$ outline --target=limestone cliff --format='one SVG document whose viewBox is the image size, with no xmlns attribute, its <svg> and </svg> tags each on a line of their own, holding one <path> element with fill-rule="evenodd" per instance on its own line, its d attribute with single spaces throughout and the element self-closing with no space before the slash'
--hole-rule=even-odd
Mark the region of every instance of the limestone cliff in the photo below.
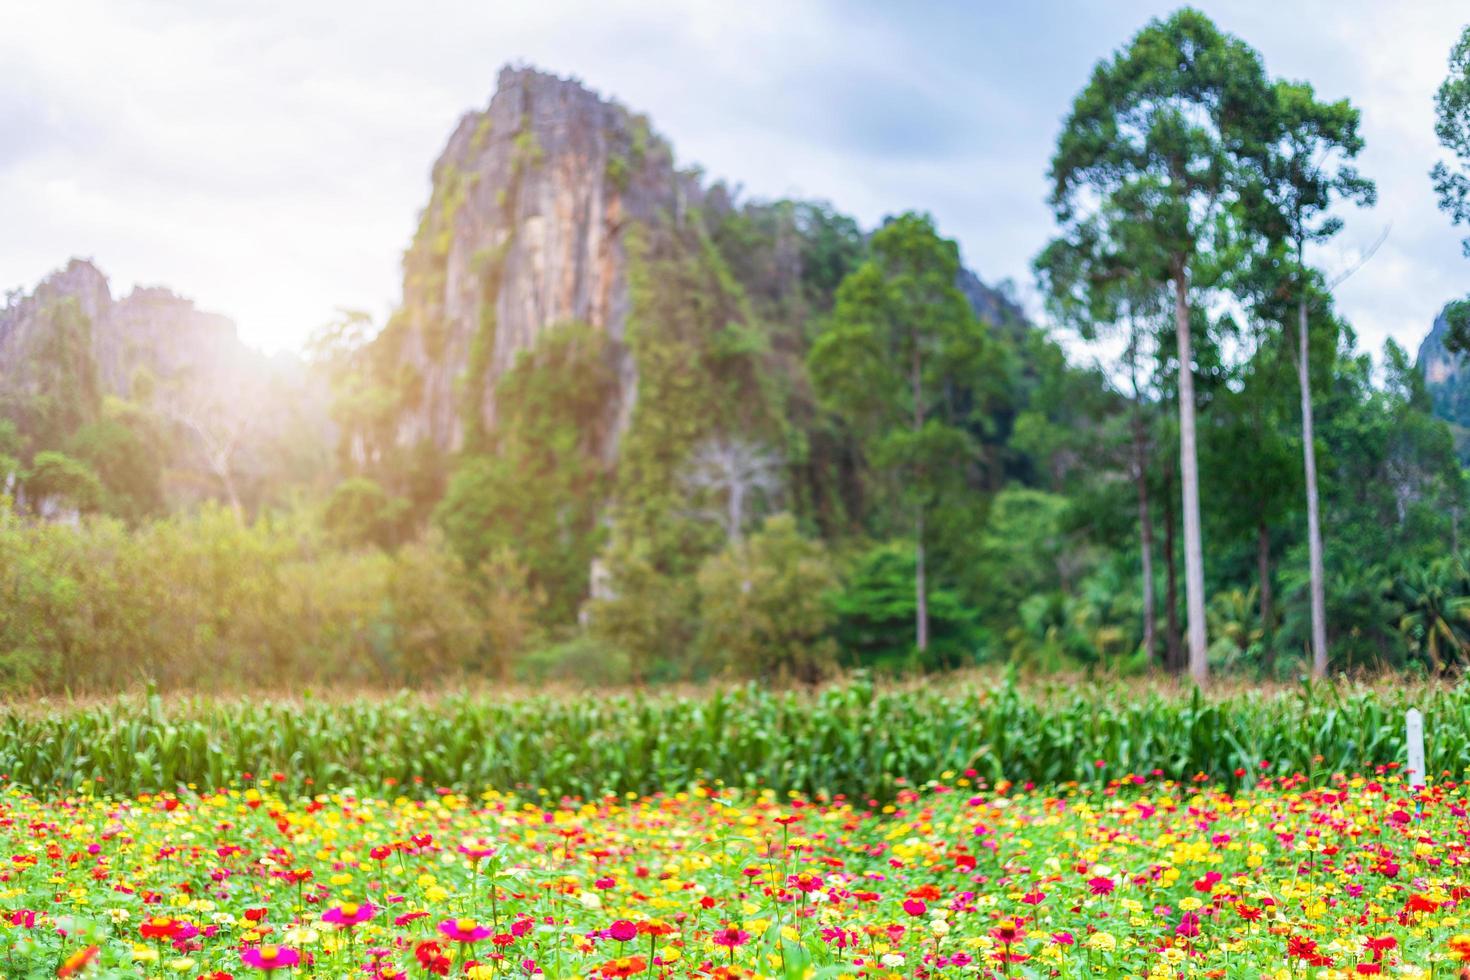
<svg viewBox="0 0 1470 980">
<path fill-rule="evenodd" d="M 1470 462 L 1470 364 L 1465 357 L 1449 352 L 1444 345 L 1450 330 L 1447 311 L 1442 311 L 1421 344 L 1417 354 L 1417 364 L 1425 379 L 1425 383 L 1431 398 L 1434 413 L 1450 423 L 1455 437 L 1457 452 L 1463 462 Z"/>
<path fill-rule="evenodd" d="M 28 293 L 13 293 L 0 313 L 0 414 L 21 422 L 22 435 L 52 441 L 66 433 L 26 433 L 26 407 L 60 401 L 69 421 L 80 422 L 108 396 L 135 404 L 172 437 L 164 440 L 167 489 L 175 501 L 214 496 L 245 504 L 260 498 L 269 482 L 298 480 L 323 471 L 331 456 L 326 387 L 294 356 L 267 357 L 241 342 L 229 318 L 197 309 L 191 301 L 160 287 L 140 287 L 114 300 L 106 277 L 93 263 L 75 258 Z M 58 376 L 67 379 L 69 391 L 55 391 Z M 32 450 L 59 446 L 33 445 Z"/>
<path fill-rule="evenodd" d="M 443 450 L 457 450 L 465 443 L 467 422 L 493 428 L 495 383 L 550 326 L 581 320 L 607 335 L 620 384 L 614 432 L 625 428 L 636 381 L 624 340 L 629 308 L 628 239 L 635 226 L 677 214 L 698 187 L 694 179 L 676 172 L 670 147 L 652 133 L 645 119 L 569 80 L 526 69 L 505 68 L 488 108 L 463 117 L 433 169 L 433 195 L 406 258 L 402 309 L 382 338 L 406 369 L 400 388 L 409 409 L 399 419 L 399 441 L 410 444 L 427 439 Z"/>
<path fill-rule="evenodd" d="M 638 389 L 638 372 L 627 334 L 634 303 L 630 260 L 698 251 L 737 207 L 723 184 L 704 189 L 696 172 L 678 170 L 670 145 L 652 131 L 647 119 L 571 80 L 527 68 L 506 67 L 487 109 L 464 115 L 434 166 L 431 198 L 404 261 L 403 306 L 382 334 L 378 362 L 395 366 L 388 382 L 401 406 L 396 423 L 399 446 L 428 443 L 441 452 L 454 452 L 495 427 L 497 381 L 552 327 L 570 321 L 585 322 L 604 335 L 618 385 L 598 450 L 611 463 L 629 426 Z M 754 276 L 726 253 L 721 259 L 764 319 L 803 278 L 799 239 L 777 228 Z M 959 283 L 983 318 L 1011 326 L 1025 324 L 1019 308 L 966 270 Z M 767 209 L 760 221 L 790 220 L 789 212 Z M 649 291 L 661 291 L 666 283 L 649 283 Z"/>
</svg>

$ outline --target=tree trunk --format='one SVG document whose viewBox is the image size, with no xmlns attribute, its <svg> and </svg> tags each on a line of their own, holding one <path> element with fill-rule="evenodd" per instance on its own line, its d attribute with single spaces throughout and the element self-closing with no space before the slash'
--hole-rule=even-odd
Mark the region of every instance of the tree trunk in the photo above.
<svg viewBox="0 0 1470 980">
<path fill-rule="evenodd" d="M 1204 685 L 1208 679 L 1202 537 L 1200 514 L 1190 320 L 1187 292 L 1187 274 L 1181 263 L 1175 272 L 1175 321 L 1178 355 L 1181 475 L 1187 614 L 1189 668 L 1196 685 Z"/>
<path fill-rule="evenodd" d="M 1142 644 L 1150 663 L 1156 655 L 1156 631 L 1155 590 L 1153 564 L 1153 529 L 1148 484 L 1148 442 L 1137 371 L 1138 333 L 1136 320 L 1132 324 L 1127 351 L 1127 356 L 1133 400 L 1132 413 L 1133 463 L 1138 498 L 1142 591 Z"/>
<path fill-rule="evenodd" d="M 1174 504 L 1173 481 L 1170 477 L 1166 482 L 1164 497 L 1165 519 L 1166 611 L 1166 668 L 1172 673 L 1181 673 L 1183 668 L 1182 645 L 1178 621 L 1176 543 L 1176 516 Z"/>
<path fill-rule="evenodd" d="M 929 624 L 926 583 L 926 561 L 924 541 L 924 515 L 921 507 L 916 522 L 916 571 L 915 575 L 916 605 L 916 647 L 921 654 L 927 652 L 929 644 Z"/>
<path fill-rule="evenodd" d="M 1325 677 L 1328 668 L 1323 549 L 1321 533 L 1310 384 L 1308 315 L 1303 266 L 1298 260 L 1303 279 L 1298 310 L 1299 345 L 1298 368 L 1302 415 L 1302 431 L 1307 502 L 1311 620 L 1312 673 L 1315 678 Z"/>
<path fill-rule="evenodd" d="M 1143 646 L 1151 662 L 1156 652 L 1156 622 L 1153 561 L 1153 529 L 1147 480 L 1146 450 L 1144 445 L 1140 427 L 1135 429 L 1135 466 L 1138 501 L 1141 560 L 1142 590 Z"/>
<path fill-rule="evenodd" d="M 926 653 L 929 646 L 929 617 L 927 597 L 925 537 L 924 488 L 923 473 L 921 468 L 915 488 L 920 495 L 915 517 L 916 535 L 916 568 L 915 572 L 916 612 L 916 648 L 920 654 Z M 913 346 L 911 369 L 911 381 L 913 397 L 913 430 L 917 438 L 924 425 L 924 418 L 921 353 L 916 339 Z"/>
<path fill-rule="evenodd" d="M 1263 643 L 1269 651 L 1271 637 L 1274 630 L 1273 596 L 1270 569 L 1270 541 L 1269 530 L 1263 517 L 1258 523 L 1257 532 L 1257 553 L 1259 588 L 1259 601 Z"/>
</svg>

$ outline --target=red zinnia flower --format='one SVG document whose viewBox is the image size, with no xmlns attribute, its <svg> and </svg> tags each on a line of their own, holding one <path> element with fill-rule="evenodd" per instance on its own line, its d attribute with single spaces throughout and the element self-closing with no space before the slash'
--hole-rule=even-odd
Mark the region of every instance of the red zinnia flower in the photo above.
<svg viewBox="0 0 1470 980">
<path fill-rule="evenodd" d="M 597 972 L 603 977 L 610 978 L 624 978 L 633 976 L 643 973 L 648 965 L 642 956 L 632 956 L 630 957 L 622 957 L 603 964 L 597 968 Z"/>
</svg>

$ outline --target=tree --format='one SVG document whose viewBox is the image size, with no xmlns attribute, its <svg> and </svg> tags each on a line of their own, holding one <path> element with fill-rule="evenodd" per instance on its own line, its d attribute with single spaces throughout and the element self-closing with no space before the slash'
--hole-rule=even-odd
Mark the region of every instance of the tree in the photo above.
<svg viewBox="0 0 1470 980">
<path fill-rule="evenodd" d="M 1153 541 L 1154 536 L 1149 481 L 1152 446 L 1149 415 L 1151 395 L 1147 378 L 1140 378 L 1139 366 L 1146 348 L 1154 345 L 1153 324 L 1162 317 L 1164 292 L 1153 284 L 1141 283 L 1131 276 L 1120 248 L 1107 239 L 1109 224 L 1102 216 L 1076 224 L 1068 235 L 1053 240 L 1033 263 L 1045 295 L 1047 308 L 1057 322 L 1070 326 L 1085 340 L 1094 341 L 1104 334 L 1121 334 L 1124 340 L 1122 362 L 1128 379 L 1126 395 L 1131 403 L 1128 428 L 1129 439 L 1127 468 L 1133 479 L 1137 501 L 1140 548 L 1143 644 L 1151 657 L 1155 648 Z"/>
<path fill-rule="evenodd" d="M 1295 282 L 1289 284 L 1295 296 L 1297 339 L 1296 363 L 1300 400 L 1309 554 L 1313 676 L 1324 677 L 1328 668 L 1325 586 L 1310 366 L 1309 303 L 1313 287 L 1306 263 L 1306 246 L 1330 240 L 1342 227 L 1342 219 L 1329 213 L 1340 200 L 1370 207 L 1376 200 L 1376 187 L 1348 163 L 1364 148 L 1358 130 L 1360 114 L 1346 99 L 1331 103 L 1318 102 L 1310 84 L 1283 82 L 1274 85 L 1267 153 L 1259 155 L 1260 169 L 1251 190 L 1252 204 L 1264 204 L 1264 213 L 1256 209 L 1269 241 L 1285 241 L 1295 262 Z"/>
<path fill-rule="evenodd" d="M 599 515 L 607 480 L 604 441 L 609 422 L 606 409 L 617 388 L 606 354 L 606 337 L 586 324 L 566 323 L 547 331 L 531 350 L 523 352 L 495 388 L 495 424 L 481 450 L 461 456 L 434 517 L 450 545 L 472 569 L 501 549 L 512 550 L 546 600 L 542 611 L 548 622 L 569 623 L 587 594 L 590 568 L 603 543 Z"/>
<path fill-rule="evenodd" d="M 1466 27 L 1450 53 L 1448 75 L 1435 97 L 1436 119 L 1435 131 L 1442 145 L 1454 155 L 1455 163 L 1439 162 L 1430 173 L 1443 211 L 1449 214 L 1455 225 L 1470 224 L 1470 27 Z M 1470 352 L 1470 298 L 1450 305 L 1445 312 L 1451 329 L 1444 345 L 1453 353 Z M 1464 253 L 1470 257 L 1470 235 L 1463 242 Z"/>
<path fill-rule="evenodd" d="M 105 417 L 83 424 L 67 441 L 66 453 L 94 470 L 105 490 L 104 510 L 133 523 L 163 512 L 162 463 L 158 434 L 151 420 L 133 406 L 108 398 Z"/>
<path fill-rule="evenodd" d="M 923 655 L 930 643 L 928 543 L 936 523 L 958 533 L 953 523 L 974 498 L 965 482 L 982 459 L 973 427 L 994 382 L 995 365 L 987 331 L 955 285 L 960 266 L 956 244 L 939 236 L 929 216 L 908 213 L 888 221 L 871 239 L 871 258 L 841 283 L 832 316 L 813 343 L 808 360 L 813 383 L 824 404 L 858 433 L 868 460 L 886 480 L 890 496 L 906 516 L 914 546 L 914 645 Z"/>
<path fill-rule="evenodd" d="M 402 497 L 390 497 L 381 485 L 371 478 L 358 476 L 345 479 L 336 486 L 327 502 L 322 519 L 326 529 L 338 543 L 350 547 L 370 545 L 385 549 L 393 548 L 408 536 L 407 519 L 410 505 Z"/>
<path fill-rule="evenodd" d="M 44 450 L 36 454 L 24 479 L 25 494 L 33 512 L 47 518 L 65 507 L 83 513 L 99 509 L 105 496 L 103 485 L 91 468 L 63 453 L 51 450 Z"/>
<path fill-rule="evenodd" d="M 1121 258 L 1140 282 L 1171 285 L 1178 360 L 1180 451 L 1190 669 L 1197 682 L 1204 683 L 1208 672 L 1192 349 L 1192 295 L 1210 287 L 1215 272 L 1207 258 L 1221 250 L 1229 230 L 1225 209 L 1236 190 L 1235 174 L 1254 148 L 1251 137 L 1254 118 L 1270 97 L 1259 55 L 1241 41 L 1219 31 L 1202 13 L 1186 8 L 1163 20 L 1153 21 L 1109 61 L 1099 64 L 1066 119 L 1050 169 L 1052 207 L 1065 236 L 1076 236 L 1101 216 L 1111 245 L 1109 259 Z"/>
<path fill-rule="evenodd" d="M 727 543 L 740 542 L 752 508 L 758 503 L 769 504 L 782 488 L 782 461 L 779 455 L 760 443 L 740 436 L 717 436 L 706 439 L 696 447 L 684 475 L 685 486 L 696 499 L 713 496 L 720 505 L 709 510 L 708 514 L 723 527 Z"/>
<path fill-rule="evenodd" d="M 698 574 L 700 622 L 699 643 L 711 657 L 739 675 L 770 680 L 794 680 L 814 684 L 828 673 L 836 657 L 830 634 L 835 617 L 829 600 L 840 584 L 823 544 L 802 537 L 790 513 L 770 516 L 748 541 L 737 541 L 705 561 Z"/>
<path fill-rule="evenodd" d="M 912 640 L 916 609 L 916 593 L 913 587 L 916 555 L 910 542 L 896 541 L 876 545 L 861 556 L 834 602 L 838 620 L 836 632 L 843 661 L 851 666 L 884 668 L 951 669 L 976 662 L 985 642 L 973 612 L 954 591 L 941 587 L 932 588 L 927 596 L 931 629 L 931 645 L 925 653 L 916 652 Z"/>
</svg>

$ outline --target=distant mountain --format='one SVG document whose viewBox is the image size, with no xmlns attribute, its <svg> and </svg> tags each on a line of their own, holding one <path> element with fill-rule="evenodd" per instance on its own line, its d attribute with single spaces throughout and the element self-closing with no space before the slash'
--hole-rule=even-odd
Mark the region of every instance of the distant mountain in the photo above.
<svg viewBox="0 0 1470 980">
<path fill-rule="evenodd" d="M 635 267 L 680 261 L 690 274 L 719 276 L 712 268 L 699 269 L 702 249 L 731 242 L 722 232 L 733 218 L 770 237 L 748 266 L 726 247 L 719 256 L 753 302 L 773 297 L 777 320 L 790 312 L 790 296 L 813 271 L 812 231 L 797 212 L 762 204 L 737 205 L 724 184 L 705 185 L 698 170 L 678 168 L 672 146 L 653 130 L 647 117 L 599 96 L 579 82 L 528 68 L 505 67 L 487 109 L 463 116 L 433 168 L 433 192 L 404 262 L 403 307 L 380 340 L 388 361 L 405 374 L 397 385 L 407 393 L 397 432 L 402 444 L 428 440 L 442 453 L 462 449 L 468 422 L 494 429 L 497 383 L 550 328 L 569 321 L 585 322 L 606 338 L 615 385 L 605 413 L 604 450 L 610 457 L 630 422 L 639 380 L 628 325 L 639 314 Z M 958 283 L 980 316 L 998 324 L 1023 324 L 1024 316 L 1014 302 L 965 269 Z M 731 316 L 714 324 L 716 330 L 744 315 L 732 307 Z M 645 292 L 668 289 L 673 283 L 650 281 Z"/>
<path fill-rule="evenodd" d="M 1470 359 L 1451 353 L 1444 348 L 1449 329 L 1447 314 L 1442 311 L 1418 349 L 1417 363 L 1423 375 L 1432 401 L 1434 413 L 1451 424 L 1458 454 L 1463 462 L 1470 466 Z"/>
<path fill-rule="evenodd" d="M 0 416 L 18 429 L 24 455 L 69 448 L 79 429 L 109 414 L 145 418 L 161 454 L 163 492 L 174 503 L 212 497 L 249 507 L 287 484 L 322 475 L 331 456 L 327 389 L 294 354 L 268 357 L 241 342 L 229 318 L 197 309 L 191 301 L 161 287 L 141 287 L 114 299 L 106 276 L 90 261 L 74 259 L 28 292 L 13 293 L 0 311 Z"/>
</svg>

